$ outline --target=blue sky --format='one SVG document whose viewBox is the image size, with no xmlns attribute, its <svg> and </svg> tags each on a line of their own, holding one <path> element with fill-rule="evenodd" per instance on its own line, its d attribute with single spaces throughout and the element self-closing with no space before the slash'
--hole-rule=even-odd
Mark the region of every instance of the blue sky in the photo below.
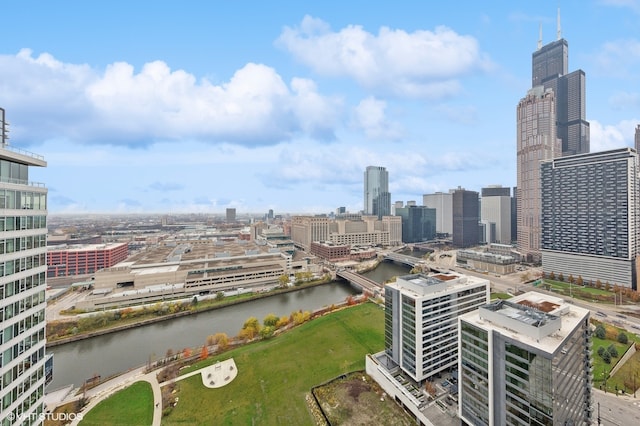
<svg viewBox="0 0 640 426">
<path fill-rule="evenodd" d="M 422 200 L 422 194 L 459 187 L 476 191 L 489 184 L 516 185 L 516 106 L 531 86 L 531 54 L 536 48 L 541 24 L 544 44 L 555 40 L 558 1 L 427 2 L 413 1 L 375 2 L 231 1 L 27 1 L 3 3 L 0 39 L 0 102 L 12 127 L 10 145 L 45 156 L 48 168 L 31 170 L 31 179 L 48 185 L 50 213 L 136 213 L 222 212 L 232 206 L 240 213 L 327 213 L 342 205 L 352 212 L 363 208 L 363 172 L 367 165 L 385 166 L 389 172 L 392 201 Z M 634 128 L 640 121 L 640 0 L 560 1 L 562 36 L 569 42 L 569 70 L 583 69 L 586 74 L 587 119 L 591 124 L 591 151 L 633 145 Z"/>
</svg>

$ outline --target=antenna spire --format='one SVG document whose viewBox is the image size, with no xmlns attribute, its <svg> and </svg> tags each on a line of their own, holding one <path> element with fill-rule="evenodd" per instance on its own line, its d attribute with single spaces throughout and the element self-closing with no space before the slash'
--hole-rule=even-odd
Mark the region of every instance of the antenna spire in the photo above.
<svg viewBox="0 0 640 426">
<path fill-rule="evenodd" d="M 540 21 L 539 26 L 539 37 L 537 45 L 537 49 L 540 50 L 542 46 L 542 24 Z"/>
<path fill-rule="evenodd" d="M 562 38 L 561 29 L 560 13 L 560 9 L 558 6 L 557 15 L 557 39 L 559 40 Z"/>
</svg>

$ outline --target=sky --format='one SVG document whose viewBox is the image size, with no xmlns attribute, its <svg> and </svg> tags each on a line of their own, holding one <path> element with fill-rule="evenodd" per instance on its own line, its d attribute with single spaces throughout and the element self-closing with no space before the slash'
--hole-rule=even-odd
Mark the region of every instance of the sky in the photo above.
<svg viewBox="0 0 640 426">
<path fill-rule="evenodd" d="M 561 34 L 569 43 L 569 72 L 580 68 L 586 72 L 586 117 L 591 127 L 591 152 L 633 145 L 634 130 L 640 121 L 640 0 L 508 1 L 458 1 L 454 2 L 286 1 L 46 1 L 3 2 L 0 38 L 0 103 L 10 124 L 10 147 L 43 155 L 48 167 L 30 169 L 30 180 L 47 185 L 50 214 L 119 213 L 221 213 L 233 206 L 239 214 L 329 213 L 342 206 L 355 213 L 363 208 L 363 172 L 368 165 L 387 167 L 392 202 L 414 200 L 421 206 L 423 194 L 460 187 L 476 191 L 488 185 L 516 186 L 516 106 L 531 87 L 531 54 L 536 50 L 541 29 L 543 45 L 557 39 L 558 4 L 561 16 Z"/>
</svg>

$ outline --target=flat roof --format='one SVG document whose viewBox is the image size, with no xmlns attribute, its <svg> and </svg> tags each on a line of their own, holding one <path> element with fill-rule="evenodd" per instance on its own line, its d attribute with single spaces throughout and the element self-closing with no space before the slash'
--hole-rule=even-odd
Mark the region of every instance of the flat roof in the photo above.
<svg viewBox="0 0 640 426">
<path fill-rule="evenodd" d="M 555 352 L 562 346 L 564 341 L 589 314 L 589 310 L 582 308 L 570 303 L 559 297 L 531 291 L 500 302 L 493 302 L 482 307 L 478 310 L 465 314 L 459 318 L 464 321 L 485 330 L 493 330 L 504 336 L 508 337 L 551 354 Z M 543 332 L 545 327 L 551 331 L 547 333 Z M 532 333 L 522 332 L 528 328 Z M 542 335 L 535 333 L 542 329 Z M 495 315 L 485 315 L 493 312 Z"/>
</svg>

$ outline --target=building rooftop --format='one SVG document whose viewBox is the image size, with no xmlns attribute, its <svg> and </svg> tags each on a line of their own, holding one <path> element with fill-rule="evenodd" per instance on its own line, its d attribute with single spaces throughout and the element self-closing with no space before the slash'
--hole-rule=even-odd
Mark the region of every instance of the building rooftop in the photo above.
<svg viewBox="0 0 640 426">
<path fill-rule="evenodd" d="M 90 244 L 63 244 L 51 246 L 48 246 L 47 249 L 49 252 L 60 251 L 87 251 L 106 250 L 123 245 L 127 245 L 127 243 L 120 242 L 116 243 L 112 243 Z"/>
<path fill-rule="evenodd" d="M 409 294 L 415 298 L 424 297 L 444 292 L 450 292 L 461 290 L 471 286 L 484 285 L 489 286 L 489 280 L 481 278 L 450 272 L 441 272 L 430 275 L 422 274 L 414 274 L 397 277 L 396 282 L 386 285 L 397 289 L 404 293 Z"/>
<path fill-rule="evenodd" d="M 464 315 L 460 319 L 486 330 L 494 330 L 505 336 L 552 354 L 561 349 L 565 340 L 579 324 L 589 316 L 589 310 L 574 305 L 559 297 L 535 292 L 528 292 L 507 300 L 495 301 L 482 307 L 476 311 Z"/>
</svg>

